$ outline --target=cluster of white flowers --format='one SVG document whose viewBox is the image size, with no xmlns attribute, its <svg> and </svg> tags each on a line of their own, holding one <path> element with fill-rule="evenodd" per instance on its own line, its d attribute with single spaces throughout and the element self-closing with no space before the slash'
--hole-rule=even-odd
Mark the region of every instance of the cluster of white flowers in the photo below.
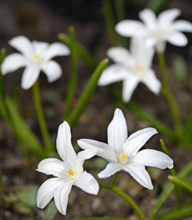
<svg viewBox="0 0 192 220">
<path fill-rule="evenodd" d="M 106 168 L 98 174 L 98 178 L 107 178 L 122 170 L 128 173 L 139 183 L 143 186 L 151 190 L 153 186 L 149 175 L 144 166 L 156 167 L 162 169 L 173 167 L 173 160 L 165 154 L 159 151 L 146 149 L 139 151 L 152 136 L 158 132 L 153 128 L 146 128 L 138 131 L 128 137 L 128 131 L 124 115 L 120 109 L 116 109 L 112 120 L 107 129 L 108 137 L 108 143 L 87 139 L 82 139 L 78 140 L 78 145 L 84 150 L 76 154 L 71 143 L 71 132 L 68 123 L 64 122 L 59 126 L 57 138 L 57 150 L 59 155 L 63 161 L 53 158 L 45 159 L 39 163 L 37 171 L 50 175 L 56 176 L 45 181 L 38 190 L 37 197 L 37 207 L 43 208 L 54 198 L 56 206 L 60 213 L 66 214 L 68 199 L 72 186 L 76 186 L 88 193 L 96 195 L 99 190 L 99 185 L 96 179 L 90 174 L 83 170 L 83 165 L 84 161 L 91 158 L 96 155 L 105 159 L 109 162 Z M 151 67 L 155 48 L 159 54 L 165 51 L 166 41 L 177 46 L 185 46 L 187 43 L 187 38 L 180 31 L 185 31 L 192 32 L 192 23 L 181 20 L 173 21 L 181 12 L 177 9 L 173 9 L 162 12 L 157 18 L 151 10 L 145 9 L 139 13 L 139 17 L 144 23 L 132 20 L 125 20 L 118 23 L 115 28 L 118 34 L 127 37 L 132 37 L 130 47 L 130 51 L 122 47 L 116 47 L 110 48 L 107 52 L 107 56 L 112 59 L 115 63 L 104 70 L 97 84 L 102 86 L 119 81 L 123 81 L 123 90 L 122 95 L 124 103 L 130 100 L 134 90 L 140 81 L 144 83 L 153 93 L 158 94 L 161 88 L 161 84 Z M 32 87 L 37 80 L 41 70 L 45 73 L 50 83 L 56 80 L 62 75 L 62 70 L 59 64 L 51 59 L 56 56 L 70 55 L 70 51 L 68 47 L 61 43 L 54 43 L 50 45 L 45 42 L 30 41 L 25 36 L 19 36 L 10 40 L 9 44 L 21 53 L 14 53 L 6 57 L 2 65 L 2 73 L 3 75 L 16 70 L 21 67 L 25 67 L 22 79 L 21 85 L 23 89 L 28 89 Z"/>
<path fill-rule="evenodd" d="M 76 154 L 71 143 L 71 133 L 70 128 L 67 122 L 64 122 L 59 126 L 57 140 L 57 151 L 63 161 L 53 158 L 45 159 L 39 163 L 37 171 L 44 173 L 48 175 L 52 175 L 56 177 L 46 180 L 41 186 L 38 191 L 37 198 L 37 206 L 40 208 L 44 208 L 50 201 L 54 197 L 55 204 L 60 213 L 66 214 L 68 199 L 69 194 L 73 185 L 78 187 L 88 193 L 96 195 L 99 190 L 99 185 L 96 179 L 90 174 L 83 170 L 83 163 L 85 160 L 97 155 L 107 160 L 109 163 L 105 169 L 98 174 L 99 178 L 107 178 L 119 171 L 122 170 L 129 173 L 135 180 L 143 186 L 151 190 L 154 189 L 149 175 L 145 169 L 146 166 L 156 167 L 162 169 L 169 168 L 170 170 L 173 166 L 173 161 L 170 157 L 163 153 L 155 150 L 146 149 L 139 152 L 140 149 L 153 135 L 157 133 L 156 129 L 152 128 L 146 128 L 138 131 L 131 135 L 127 139 L 127 125 L 123 113 L 119 108 L 115 110 L 114 117 L 108 127 L 108 144 L 93 140 L 83 139 L 78 140 L 78 145 L 84 150 Z"/>
<path fill-rule="evenodd" d="M 116 25 L 115 29 L 117 33 L 125 37 L 132 37 L 131 42 L 130 48 L 130 52 L 126 49 L 122 47 L 118 47 L 110 48 L 107 52 L 107 56 L 113 60 L 116 64 L 110 66 L 104 70 L 98 83 L 99 85 L 103 86 L 119 81 L 123 81 L 123 85 L 122 98 L 124 102 L 130 101 L 132 94 L 139 82 L 144 83 L 155 95 L 159 94 L 161 88 L 161 84 L 155 75 L 154 71 L 151 69 L 154 52 L 156 47 L 157 52 L 160 53 L 164 52 L 166 44 L 166 41 L 174 45 L 179 46 L 186 46 L 188 41 L 186 37 L 181 31 L 192 32 L 192 25 L 190 22 L 183 20 L 178 20 L 174 22 L 175 18 L 180 15 L 180 9 L 172 9 L 164 11 L 159 14 L 157 19 L 154 12 L 149 9 L 145 9 L 138 14 L 143 23 L 138 21 L 132 20 L 125 20 L 121 21 Z"/>
</svg>

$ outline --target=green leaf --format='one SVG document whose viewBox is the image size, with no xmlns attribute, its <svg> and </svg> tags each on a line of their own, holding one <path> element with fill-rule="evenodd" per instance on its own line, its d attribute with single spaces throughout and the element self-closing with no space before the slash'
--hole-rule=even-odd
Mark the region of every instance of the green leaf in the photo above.
<svg viewBox="0 0 192 220">
<path fill-rule="evenodd" d="M 108 59 L 105 59 L 101 61 L 92 75 L 91 78 L 86 86 L 86 87 L 83 92 L 78 102 L 76 107 L 75 108 L 69 116 L 66 121 L 70 124 L 71 127 L 73 127 L 76 123 L 86 107 L 88 103 L 91 98 L 91 97 L 97 86 L 97 83 L 99 79 L 101 74 L 106 67 L 108 63 Z"/>
<path fill-rule="evenodd" d="M 39 187 L 35 185 L 29 185 L 24 187 L 23 187 L 19 190 L 21 190 L 18 194 L 18 196 L 17 194 L 18 200 L 19 200 L 25 204 L 26 205 L 30 207 L 36 207 L 36 198 L 37 192 Z"/>
<path fill-rule="evenodd" d="M 157 215 L 162 206 L 165 202 L 171 193 L 174 189 L 174 185 L 171 183 L 169 183 L 164 189 L 160 196 L 159 196 L 155 206 L 153 208 L 150 214 L 150 215 L 149 219 L 152 220 L 156 219 L 156 215 Z M 187 175 L 192 171 L 192 161 L 188 163 L 177 175 L 177 177 L 182 178 L 183 178 Z"/>
<path fill-rule="evenodd" d="M 178 178 L 174 176 L 170 176 L 167 178 L 181 190 L 189 197 L 192 198 L 192 181 L 189 180 L 185 178 Z"/>
<path fill-rule="evenodd" d="M 17 109 L 9 97 L 6 97 L 5 102 L 11 118 L 10 119 L 12 123 L 13 128 L 16 134 L 16 135 L 19 139 L 21 141 L 28 145 L 33 152 L 41 159 L 45 158 L 46 156 L 43 150 L 42 146 L 39 141 L 29 128 L 28 126 L 22 118 L 17 110 Z"/>
<path fill-rule="evenodd" d="M 150 0 L 146 7 L 152 10 L 156 13 L 158 12 L 166 6 L 167 3 L 168 5 L 169 0 Z"/>
<path fill-rule="evenodd" d="M 46 210 L 45 214 L 43 218 L 43 220 L 50 220 L 54 219 L 55 215 L 59 212 L 58 211 L 55 205 L 54 201 L 51 201 L 47 207 Z"/>
<path fill-rule="evenodd" d="M 74 52 L 78 55 L 77 56 L 81 58 L 88 67 L 92 70 L 94 70 L 96 68 L 97 64 L 93 57 L 90 54 L 81 44 L 76 41 L 75 43 L 74 41 L 74 47 L 76 51 Z M 60 33 L 58 36 L 58 38 L 62 41 L 67 45 L 70 47 L 73 42 L 71 40 L 66 34 Z"/>
<path fill-rule="evenodd" d="M 192 216 L 192 201 L 187 201 L 189 202 L 186 202 L 170 210 L 164 214 L 160 216 L 157 220 L 177 220 L 189 217 L 190 216 Z"/>
</svg>

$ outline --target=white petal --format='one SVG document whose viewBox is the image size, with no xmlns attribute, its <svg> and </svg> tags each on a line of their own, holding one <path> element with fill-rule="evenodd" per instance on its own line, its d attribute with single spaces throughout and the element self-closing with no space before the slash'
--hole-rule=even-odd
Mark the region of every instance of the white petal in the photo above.
<svg viewBox="0 0 192 220">
<path fill-rule="evenodd" d="M 145 166 L 156 167 L 162 169 L 164 169 L 169 168 L 169 169 L 173 168 L 173 161 L 169 156 L 162 152 L 156 150 L 146 149 L 145 150 L 139 151 L 136 155 L 132 160 L 133 163 L 136 163 L 141 164 Z"/>
<path fill-rule="evenodd" d="M 71 132 L 69 124 L 65 121 L 59 126 L 58 131 L 57 138 L 56 142 L 57 150 L 61 158 L 67 163 L 73 165 L 71 166 L 76 165 L 77 160 L 77 156 L 71 143 Z"/>
<path fill-rule="evenodd" d="M 131 55 L 128 50 L 123 47 L 114 47 L 110 48 L 107 52 L 107 56 L 113 60 L 114 62 L 125 65 L 126 66 L 128 66 L 133 65 L 134 61 Z"/>
<path fill-rule="evenodd" d="M 93 150 L 91 149 L 96 149 L 96 154 L 101 157 L 105 159 L 109 162 L 117 162 L 116 156 L 112 148 L 110 147 L 106 144 L 102 142 L 97 141 L 89 139 L 81 139 L 77 141 L 79 146 L 83 149 L 87 150 L 88 149 Z"/>
<path fill-rule="evenodd" d="M 54 194 L 54 198 L 55 204 L 58 210 L 61 214 L 66 215 L 67 206 L 69 194 L 71 190 L 73 183 L 74 182 L 67 182 L 63 184 L 55 190 Z"/>
<path fill-rule="evenodd" d="M 180 14 L 181 13 L 179 9 L 168 9 L 170 10 L 166 10 L 160 13 L 158 17 L 158 21 L 161 27 L 169 27 L 171 24 Z"/>
<path fill-rule="evenodd" d="M 37 206 L 42 209 L 49 203 L 52 198 L 53 198 L 55 189 L 61 185 L 62 185 L 62 181 L 57 178 L 51 178 L 47 180 L 40 186 L 40 187 L 37 193 Z"/>
<path fill-rule="evenodd" d="M 145 34 L 145 29 L 146 29 L 142 23 L 134 20 L 122 20 L 124 21 L 120 21 L 115 27 L 116 32 L 121 35 L 125 37 L 131 37 L 139 34 L 137 33 L 140 33 L 141 35 L 142 30 Z"/>
<path fill-rule="evenodd" d="M 29 40 L 29 39 L 23 36 L 20 36 L 12 38 L 9 42 L 9 44 L 20 52 L 27 56 L 27 57 L 31 57 L 33 55 L 34 51 L 33 45 L 32 44 Z"/>
<path fill-rule="evenodd" d="M 122 152 L 122 147 L 127 138 L 128 132 L 126 122 L 123 114 L 121 110 L 117 108 L 115 111 L 114 116 L 108 127 L 107 131 L 108 139 L 108 145 L 113 148 L 113 149 L 117 155 L 120 155 Z"/>
<path fill-rule="evenodd" d="M 61 77 L 62 73 L 62 70 L 59 64 L 56 62 L 52 60 L 51 61 L 47 61 L 49 62 L 43 64 L 41 68 L 44 73 L 45 71 L 45 75 L 46 74 L 48 78 L 48 82 L 50 83 L 56 80 Z"/>
<path fill-rule="evenodd" d="M 141 80 L 151 91 L 157 95 L 159 94 L 161 87 L 161 83 L 157 78 L 153 70 L 148 70 L 148 72 L 146 74 Z"/>
<path fill-rule="evenodd" d="M 153 135 L 158 133 L 156 129 L 152 128 L 149 127 L 149 128 L 142 129 L 136 132 L 129 136 L 127 140 L 123 146 L 123 153 L 124 151 L 126 155 L 130 157 L 135 156 L 139 150 Z"/>
<path fill-rule="evenodd" d="M 141 165 L 132 164 L 128 164 L 123 166 L 123 170 L 129 173 L 138 183 L 147 188 L 151 190 L 153 189 L 153 186 L 151 182 L 151 179 L 148 173 L 145 169 L 145 167 Z"/>
<path fill-rule="evenodd" d="M 177 31 L 192 32 L 192 23 L 188 21 L 182 20 L 178 20 L 174 22 L 172 26 L 172 30 Z"/>
<path fill-rule="evenodd" d="M 119 81 L 124 80 L 122 79 L 126 78 L 127 74 L 128 74 L 128 70 L 124 66 L 116 64 L 114 64 L 110 66 L 105 69 L 104 70 L 102 73 L 100 78 L 98 82 L 98 85 L 103 86 Z"/>
<path fill-rule="evenodd" d="M 168 42 L 174 45 L 179 46 L 183 46 L 187 45 L 188 41 L 187 38 L 183 33 L 179 32 L 175 32 L 171 34 L 167 39 Z"/>
<path fill-rule="evenodd" d="M 34 42 L 32 42 L 35 52 L 36 53 L 41 56 L 43 56 L 45 52 L 45 51 L 49 44 L 45 42 L 32 41 Z"/>
<path fill-rule="evenodd" d="M 40 73 L 40 71 L 39 67 L 35 65 L 30 65 L 32 66 L 28 66 L 26 67 L 22 76 L 21 87 L 24 89 L 28 89 L 32 87 L 34 85 L 38 78 Z"/>
<path fill-rule="evenodd" d="M 139 82 L 138 77 L 134 77 L 134 76 L 135 75 L 131 76 L 127 79 L 123 81 L 123 85 L 122 98 L 125 103 L 129 102 L 131 98 L 133 93 Z"/>
<path fill-rule="evenodd" d="M 157 21 L 155 13 L 151 10 L 149 9 L 146 9 L 142 10 L 139 14 L 140 19 L 146 24 L 149 29 L 153 29 L 157 27 Z"/>
<path fill-rule="evenodd" d="M 107 178 L 111 176 L 117 172 L 121 170 L 122 170 L 122 168 L 121 164 L 117 163 L 109 163 L 105 169 L 98 174 L 98 177 L 101 178 Z"/>
<path fill-rule="evenodd" d="M 78 180 L 76 181 L 75 185 L 80 188 L 87 193 L 97 195 L 99 190 L 99 185 L 96 179 L 90 174 L 85 171 L 80 175 L 80 176 Z"/>
<path fill-rule="evenodd" d="M 24 56 L 18 53 L 14 53 L 6 57 L 5 58 L 3 62 L 1 68 L 3 76 L 4 75 L 8 73 L 16 70 L 22 67 L 26 66 L 26 60 Z"/>
<path fill-rule="evenodd" d="M 95 150 L 97 149 L 89 149 L 91 150 L 86 150 L 79 152 L 77 156 L 78 158 L 79 166 L 82 166 L 85 160 L 89 159 L 95 156 L 97 151 Z"/>
<path fill-rule="evenodd" d="M 61 172 L 63 171 L 64 167 L 64 163 L 61 161 L 55 158 L 48 158 L 50 159 L 45 159 L 41 161 L 38 165 L 38 167 L 37 171 L 44 173 L 48 175 L 53 175 L 58 177 Z"/>
<path fill-rule="evenodd" d="M 152 47 L 147 47 L 145 39 L 140 37 L 135 37 L 131 39 L 131 41 L 130 50 L 134 57 L 134 59 L 137 65 L 140 65 L 145 68 L 149 68 L 151 66 L 154 53 L 154 48 Z"/>
<path fill-rule="evenodd" d="M 53 58 L 54 57 L 58 56 L 62 56 L 69 55 L 70 53 L 70 49 L 65 45 L 61 43 L 54 43 L 52 44 L 48 47 L 44 56 L 45 61 L 46 60 L 49 60 Z"/>
</svg>

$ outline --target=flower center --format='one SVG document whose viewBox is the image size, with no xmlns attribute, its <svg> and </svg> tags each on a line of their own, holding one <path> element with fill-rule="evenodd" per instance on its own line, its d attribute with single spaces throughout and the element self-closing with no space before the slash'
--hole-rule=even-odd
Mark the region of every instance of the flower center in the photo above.
<svg viewBox="0 0 192 220">
<path fill-rule="evenodd" d="M 40 56 L 39 55 L 35 53 L 33 56 L 33 61 L 38 62 L 40 60 Z"/>
<path fill-rule="evenodd" d="M 79 175 L 78 171 L 74 169 L 69 169 L 67 172 L 68 175 L 71 180 L 77 180 Z"/>
<path fill-rule="evenodd" d="M 160 37 L 161 33 L 160 31 L 154 31 L 153 34 L 155 37 Z"/>
<path fill-rule="evenodd" d="M 142 72 L 142 67 L 140 65 L 136 64 L 134 67 L 134 72 L 137 74 L 141 74 Z"/>
<path fill-rule="evenodd" d="M 73 170 L 70 169 L 66 172 L 70 175 L 73 176 L 74 174 Z"/>
<path fill-rule="evenodd" d="M 128 161 L 127 156 L 123 153 L 122 152 L 119 156 L 119 158 L 118 158 L 120 163 L 122 164 L 126 164 Z"/>
</svg>

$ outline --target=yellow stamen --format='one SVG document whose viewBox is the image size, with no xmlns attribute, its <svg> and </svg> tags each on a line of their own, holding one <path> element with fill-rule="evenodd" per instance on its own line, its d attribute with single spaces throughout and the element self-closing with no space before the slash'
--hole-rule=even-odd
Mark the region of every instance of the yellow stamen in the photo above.
<svg viewBox="0 0 192 220">
<path fill-rule="evenodd" d="M 153 32 L 154 36 L 156 36 L 157 37 L 161 35 L 160 31 L 155 31 Z"/>
<path fill-rule="evenodd" d="M 122 161 L 125 161 L 126 157 L 127 158 L 125 154 L 123 153 L 119 155 L 121 156 L 120 157 Z"/>
<path fill-rule="evenodd" d="M 143 68 L 139 65 L 135 65 L 135 67 L 134 68 L 137 73 L 141 71 L 142 69 Z"/>
<path fill-rule="evenodd" d="M 70 175 L 74 175 L 74 172 L 70 169 L 66 172 Z"/>
<path fill-rule="evenodd" d="M 34 54 L 33 57 L 35 60 L 39 60 L 40 58 L 38 54 Z"/>
</svg>

